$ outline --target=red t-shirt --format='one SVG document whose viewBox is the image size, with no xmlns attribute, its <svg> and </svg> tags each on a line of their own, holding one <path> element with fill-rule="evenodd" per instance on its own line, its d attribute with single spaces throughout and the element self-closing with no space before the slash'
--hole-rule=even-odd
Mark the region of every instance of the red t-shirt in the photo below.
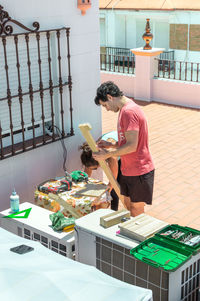
<svg viewBox="0 0 200 301">
<path fill-rule="evenodd" d="M 151 171 L 154 169 L 154 165 L 152 159 L 149 149 L 148 142 L 148 131 L 147 122 L 144 114 L 141 109 L 135 102 L 131 101 L 124 105 L 120 111 L 118 118 L 118 123 L 117 127 L 118 133 L 118 145 L 120 146 L 126 143 L 125 132 L 134 130 L 139 132 L 138 135 L 138 142 L 137 151 L 121 156 L 121 171 L 123 175 L 128 176 L 135 176 L 142 175 Z"/>
</svg>

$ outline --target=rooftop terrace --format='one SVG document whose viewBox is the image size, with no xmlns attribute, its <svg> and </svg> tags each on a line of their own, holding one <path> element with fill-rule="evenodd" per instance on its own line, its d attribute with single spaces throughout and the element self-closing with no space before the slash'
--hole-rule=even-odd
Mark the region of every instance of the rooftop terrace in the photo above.
<svg viewBox="0 0 200 301">
<path fill-rule="evenodd" d="M 153 206 L 145 205 L 145 212 L 150 215 L 165 221 L 171 224 L 174 223 L 185 226 L 189 226 L 200 230 L 200 111 L 192 109 L 161 104 L 153 102 L 151 103 L 137 102 L 142 108 L 148 120 L 150 148 L 154 161 L 156 169 L 153 202 Z M 105 133 L 116 129 L 117 121 L 117 114 L 102 109 L 102 131 Z"/>
</svg>

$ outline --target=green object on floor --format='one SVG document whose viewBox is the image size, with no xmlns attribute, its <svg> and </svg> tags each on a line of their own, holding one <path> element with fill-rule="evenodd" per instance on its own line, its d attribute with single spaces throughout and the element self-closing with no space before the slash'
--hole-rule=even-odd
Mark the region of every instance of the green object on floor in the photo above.
<svg viewBox="0 0 200 301">
<path fill-rule="evenodd" d="M 66 227 L 72 225 L 76 224 L 75 223 L 75 218 L 71 217 L 73 218 L 67 218 L 59 211 L 55 213 L 49 215 L 49 217 L 52 223 L 52 228 L 56 231 L 61 231 Z"/>
</svg>

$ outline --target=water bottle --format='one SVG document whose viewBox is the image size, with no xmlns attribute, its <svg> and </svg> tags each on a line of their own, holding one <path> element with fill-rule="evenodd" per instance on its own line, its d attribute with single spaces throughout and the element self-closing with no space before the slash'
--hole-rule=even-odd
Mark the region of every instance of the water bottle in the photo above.
<svg viewBox="0 0 200 301">
<path fill-rule="evenodd" d="M 16 189 L 14 189 L 10 197 L 10 207 L 12 212 L 15 213 L 19 211 L 19 195 L 17 195 L 17 194 L 15 190 Z"/>
</svg>

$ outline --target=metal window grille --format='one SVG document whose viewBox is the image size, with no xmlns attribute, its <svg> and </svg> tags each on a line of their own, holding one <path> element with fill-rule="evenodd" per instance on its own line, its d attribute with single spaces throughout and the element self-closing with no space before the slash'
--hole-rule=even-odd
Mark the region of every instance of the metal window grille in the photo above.
<svg viewBox="0 0 200 301">
<path fill-rule="evenodd" d="M 39 30 L 40 26 L 38 22 L 33 22 L 33 29 L 27 27 L 17 21 L 12 19 L 6 11 L 0 5 L 0 112 L 0 158 L 3 159 L 34 148 L 40 146 L 74 135 L 72 112 L 72 83 L 70 63 L 70 46 L 69 42 L 70 28 L 62 28 L 43 30 Z M 15 28 L 20 28 L 20 33 L 14 33 Z M 52 129 L 48 132 L 45 128 Z"/>
</svg>

